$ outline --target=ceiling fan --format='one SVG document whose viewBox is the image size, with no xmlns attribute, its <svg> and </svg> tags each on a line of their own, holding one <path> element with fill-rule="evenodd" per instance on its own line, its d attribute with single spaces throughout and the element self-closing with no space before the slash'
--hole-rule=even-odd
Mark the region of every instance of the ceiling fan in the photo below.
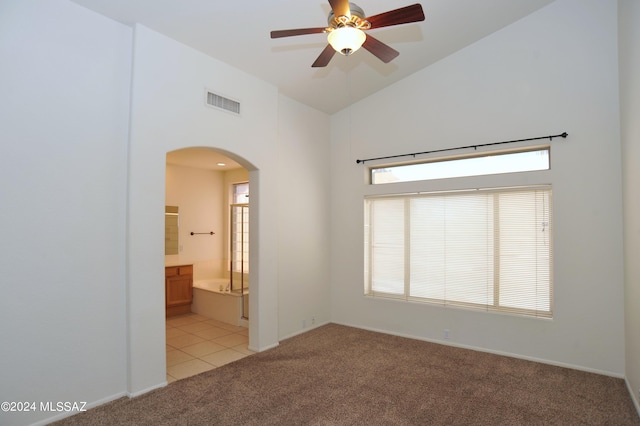
<svg viewBox="0 0 640 426">
<path fill-rule="evenodd" d="M 326 67 L 336 52 L 349 56 L 361 47 L 363 47 L 384 62 L 388 63 L 399 55 L 398 51 L 369 35 L 363 32 L 367 30 L 415 22 L 424 21 L 425 17 L 421 4 L 415 4 L 376 15 L 367 17 L 361 8 L 347 0 L 329 0 L 332 9 L 328 17 L 328 27 L 307 28 L 272 31 L 271 38 L 276 38 L 319 33 L 328 33 L 328 44 L 311 67 Z"/>
</svg>

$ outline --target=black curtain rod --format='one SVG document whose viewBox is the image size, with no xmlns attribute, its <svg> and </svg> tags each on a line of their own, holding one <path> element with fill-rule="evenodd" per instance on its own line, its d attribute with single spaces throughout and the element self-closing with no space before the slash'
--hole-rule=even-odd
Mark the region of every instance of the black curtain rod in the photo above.
<svg viewBox="0 0 640 426">
<path fill-rule="evenodd" d="M 515 140 L 482 144 L 473 145 L 453 148 L 447 148 L 429 151 L 419 152 L 414 153 L 380 157 L 364 159 L 360 160 L 361 159 L 356 160 L 356 164 L 364 163 L 368 161 L 397 158 L 410 156 L 414 157 L 418 155 L 428 154 L 442 152 L 457 150 L 482 147 L 505 144 L 537 140 L 546 139 L 552 140 L 558 137 L 566 138 L 568 135 L 567 131 L 561 134 Z"/>
</svg>

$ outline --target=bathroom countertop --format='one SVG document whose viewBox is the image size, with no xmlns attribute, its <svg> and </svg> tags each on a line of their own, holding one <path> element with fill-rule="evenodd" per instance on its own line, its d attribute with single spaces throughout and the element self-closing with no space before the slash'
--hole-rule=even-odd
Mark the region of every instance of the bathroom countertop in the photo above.
<svg viewBox="0 0 640 426">
<path fill-rule="evenodd" d="M 185 266 L 186 265 L 193 265 L 193 262 L 188 262 L 177 260 L 172 260 L 170 261 L 165 261 L 165 267 Z"/>
</svg>

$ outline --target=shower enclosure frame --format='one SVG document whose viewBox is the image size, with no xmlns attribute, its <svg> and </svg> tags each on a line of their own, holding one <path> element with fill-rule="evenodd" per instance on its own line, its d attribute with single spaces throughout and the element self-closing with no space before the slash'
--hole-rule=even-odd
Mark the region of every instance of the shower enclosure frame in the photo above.
<svg viewBox="0 0 640 426">
<path fill-rule="evenodd" d="M 230 205 L 230 236 L 229 240 L 230 246 L 230 290 L 233 292 L 239 292 L 242 299 L 242 318 L 248 320 L 248 313 L 245 307 L 245 297 L 249 296 L 245 293 L 245 289 L 248 290 L 248 280 L 245 281 L 249 273 L 249 261 L 248 257 L 249 249 L 249 203 L 235 203 Z M 239 276 L 239 280 L 235 278 Z"/>
</svg>

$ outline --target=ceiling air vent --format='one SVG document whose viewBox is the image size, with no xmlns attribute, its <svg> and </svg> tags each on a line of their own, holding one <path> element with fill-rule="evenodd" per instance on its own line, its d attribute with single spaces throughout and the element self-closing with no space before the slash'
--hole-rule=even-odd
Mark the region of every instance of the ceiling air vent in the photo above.
<svg viewBox="0 0 640 426">
<path fill-rule="evenodd" d="M 206 101 L 207 105 L 216 108 L 225 110 L 233 113 L 239 115 L 240 113 L 240 103 L 237 101 L 219 95 L 207 90 L 206 93 Z"/>
</svg>

